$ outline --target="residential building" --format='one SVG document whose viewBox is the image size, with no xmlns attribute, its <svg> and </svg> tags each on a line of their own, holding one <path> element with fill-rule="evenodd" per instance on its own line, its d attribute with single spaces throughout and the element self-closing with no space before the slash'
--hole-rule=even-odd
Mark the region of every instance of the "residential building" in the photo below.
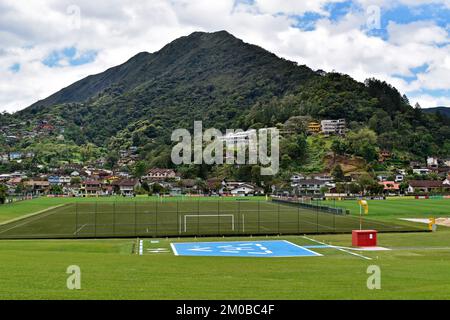
<svg viewBox="0 0 450 320">
<path fill-rule="evenodd" d="M 318 122 L 310 122 L 308 125 L 308 132 L 312 134 L 315 134 L 320 133 L 322 128 L 320 123 Z"/>
<path fill-rule="evenodd" d="M 428 175 L 430 173 L 430 169 L 426 168 L 419 168 L 417 169 L 413 169 L 413 173 L 415 174 L 424 175 Z"/>
<path fill-rule="evenodd" d="M 127 196 L 132 196 L 135 194 L 134 191 L 136 187 L 137 189 L 140 185 L 139 181 L 137 180 L 129 179 L 125 179 L 120 181 L 115 182 L 119 189 L 120 195 Z"/>
<path fill-rule="evenodd" d="M 321 194 L 322 192 L 322 188 L 327 187 L 332 187 L 327 181 L 315 179 L 306 179 L 299 181 L 299 182 L 296 187 L 300 194 Z"/>
<path fill-rule="evenodd" d="M 427 157 L 427 167 L 430 168 L 438 168 L 438 159 L 435 157 Z"/>
<path fill-rule="evenodd" d="M 422 180 L 413 180 L 409 181 L 408 193 L 412 193 L 425 192 L 425 193 L 432 192 L 436 192 L 442 190 L 443 187 L 444 189 L 444 185 L 442 181 Z"/>
<path fill-rule="evenodd" d="M 340 119 L 336 120 L 323 120 L 321 121 L 322 133 L 326 135 L 335 135 L 333 134 L 340 135 L 345 134 L 346 128 L 346 120 L 344 119 Z"/>
<path fill-rule="evenodd" d="M 165 169 L 155 168 L 150 170 L 149 170 L 147 174 L 144 178 L 146 179 L 153 180 L 158 180 L 173 179 L 177 178 L 176 172 L 174 170 L 170 169 Z"/>
<path fill-rule="evenodd" d="M 25 182 L 24 181 L 24 185 L 30 189 L 34 196 L 35 195 L 42 195 L 48 193 L 50 189 L 50 183 L 47 181 L 40 181 L 34 180 L 30 180 Z"/>
<path fill-rule="evenodd" d="M 381 181 L 383 182 L 379 182 L 379 184 L 384 186 L 384 191 L 387 192 L 392 193 L 396 193 L 400 191 L 400 184 L 395 182 L 396 181 Z"/>
<path fill-rule="evenodd" d="M 100 182 L 96 180 L 85 180 L 80 183 L 80 187 L 79 191 L 80 195 L 85 196 L 95 196 L 102 195 L 102 186 Z"/>
</svg>

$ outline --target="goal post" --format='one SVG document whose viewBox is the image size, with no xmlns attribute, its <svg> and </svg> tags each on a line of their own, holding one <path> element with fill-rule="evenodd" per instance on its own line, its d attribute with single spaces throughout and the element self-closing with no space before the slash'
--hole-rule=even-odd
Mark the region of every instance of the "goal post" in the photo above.
<svg viewBox="0 0 450 320">
<path fill-rule="evenodd" d="M 235 215 L 233 214 L 199 214 L 201 215 L 195 214 L 185 214 L 187 215 L 180 216 L 179 231 L 180 233 L 184 232 L 184 233 L 188 232 L 188 222 L 194 220 L 192 219 L 197 219 L 199 220 L 195 220 L 200 224 L 201 224 L 202 218 L 214 218 L 218 219 L 217 222 L 221 224 L 222 218 L 226 218 L 230 224 L 231 226 L 231 230 L 234 231 L 236 230 L 235 221 Z"/>
</svg>

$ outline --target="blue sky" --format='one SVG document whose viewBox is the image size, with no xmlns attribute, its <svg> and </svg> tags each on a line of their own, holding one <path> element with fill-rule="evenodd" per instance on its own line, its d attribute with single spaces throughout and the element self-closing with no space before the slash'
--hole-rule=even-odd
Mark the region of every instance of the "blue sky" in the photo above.
<svg viewBox="0 0 450 320">
<path fill-rule="evenodd" d="M 140 51 L 154 52 L 175 39 L 195 31 L 209 31 L 226 30 L 247 42 L 258 45 L 280 56 L 317 69 L 347 73 L 359 81 L 375 77 L 391 83 L 410 98 L 411 103 L 419 102 L 424 108 L 450 104 L 450 0 L 322 0 L 306 1 L 284 0 L 157 0 L 142 2 L 131 0 L 116 0 L 94 2 L 87 0 L 44 0 L 28 3 L 12 0 L 0 0 L 0 110 L 16 111 L 23 108 L 82 78 L 122 63 Z M 373 8 L 380 11 L 379 27 L 368 23 L 374 21 Z"/>
</svg>

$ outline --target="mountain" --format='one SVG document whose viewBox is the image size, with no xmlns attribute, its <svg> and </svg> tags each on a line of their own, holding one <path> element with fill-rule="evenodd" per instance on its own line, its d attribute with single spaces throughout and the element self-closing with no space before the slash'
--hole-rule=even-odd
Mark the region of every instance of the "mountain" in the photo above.
<svg viewBox="0 0 450 320">
<path fill-rule="evenodd" d="M 246 43 L 225 31 L 211 33 L 197 32 L 175 40 L 154 53 L 140 53 L 121 65 L 81 80 L 13 115 L 0 115 L 0 123 L 17 122 L 17 126 L 24 124 L 30 128 L 37 123 L 53 124 L 59 130 L 38 143 L 36 139 L 20 139 L 14 147 L 40 151 L 44 146 L 65 144 L 75 146 L 69 150 L 78 156 L 90 154 L 93 159 L 100 155 L 90 150 L 96 146 L 112 152 L 138 146 L 139 157 L 156 166 L 170 166 L 171 132 L 177 128 L 191 129 L 195 120 L 203 120 L 204 128 L 213 127 L 222 130 L 229 128 L 258 128 L 268 126 L 282 126 L 286 123 L 293 123 L 300 135 L 285 138 L 284 166 L 294 170 L 305 165 L 315 156 L 318 164 L 321 157 L 331 150 L 331 144 L 340 153 L 364 157 L 369 162 L 375 160 L 378 150 L 385 149 L 395 152 L 401 161 L 420 159 L 431 154 L 444 156 L 450 154 L 450 133 L 448 119 L 413 108 L 406 97 L 389 84 L 375 79 L 368 79 L 363 83 L 356 81 L 347 75 L 333 72 L 315 71 L 304 65 L 283 59 L 260 47 Z M 350 130 L 348 138 L 333 139 L 332 143 L 317 142 L 315 146 L 305 142 L 304 125 L 306 121 L 345 118 Z M 71 161 L 71 157 L 55 149 L 44 156 L 45 161 Z"/>
<path fill-rule="evenodd" d="M 450 107 L 435 107 L 437 108 L 433 108 L 423 109 L 424 112 L 429 113 L 441 113 L 439 114 L 444 115 L 450 118 Z"/>
</svg>

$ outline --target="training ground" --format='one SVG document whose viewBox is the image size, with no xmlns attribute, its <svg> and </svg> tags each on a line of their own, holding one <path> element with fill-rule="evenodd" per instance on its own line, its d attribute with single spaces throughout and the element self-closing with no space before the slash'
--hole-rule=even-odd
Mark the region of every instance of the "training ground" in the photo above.
<svg viewBox="0 0 450 320">
<path fill-rule="evenodd" d="M 359 209 L 356 201 L 324 202 L 331 207 L 342 207 L 350 211 L 350 215 L 333 215 L 319 211 L 259 200 L 237 199 L 164 200 L 139 198 L 133 199 L 83 199 L 43 198 L 0 206 L 0 299 L 175 299 L 180 300 L 203 299 L 414 299 L 449 299 L 450 293 L 450 227 L 438 226 L 437 232 L 410 232 L 416 230 L 426 230 L 428 225 L 408 222 L 399 219 L 409 218 L 450 217 L 450 200 L 369 200 L 369 215 L 364 216 L 362 227 L 383 230 L 378 236 L 378 245 L 390 250 L 382 251 L 368 251 L 351 247 L 351 235 L 349 229 L 359 229 Z M 68 277 L 67 268 L 74 265 L 79 266 L 81 273 L 81 290 L 69 290 L 66 285 Z M 379 268 L 381 275 L 380 289 L 367 287 L 374 266 Z"/>
<path fill-rule="evenodd" d="M 400 221 L 382 221 L 346 214 L 339 214 L 326 212 L 325 207 L 316 204 L 290 203 L 284 203 L 269 201 L 240 199 L 235 201 L 211 200 L 207 201 L 197 200 L 169 200 L 160 201 L 106 201 L 78 202 L 62 204 L 26 217 L 0 226 L 0 239 L 59 238 L 150 237 L 226 236 L 249 235 L 275 235 L 341 233 L 350 232 L 361 227 L 365 229 L 375 229 L 381 232 L 401 232 L 426 230 L 422 226 Z"/>
</svg>

